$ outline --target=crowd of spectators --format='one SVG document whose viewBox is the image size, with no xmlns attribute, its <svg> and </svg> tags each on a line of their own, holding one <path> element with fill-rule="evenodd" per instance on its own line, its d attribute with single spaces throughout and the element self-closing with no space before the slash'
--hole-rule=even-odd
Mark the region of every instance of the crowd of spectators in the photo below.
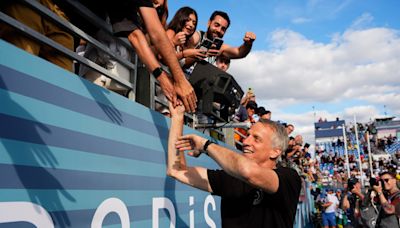
<svg viewBox="0 0 400 228">
<path fill-rule="evenodd" d="M 205 32 L 197 29 L 199 19 L 196 10 L 188 6 L 178 9 L 168 24 L 169 9 L 167 0 L 142 1 L 136 0 L 129 1 L 118 0 L 112 4 L 102 3 L 95 3 L 85 0 L 78 1 L 82 6 L 86 7 L 101 19 L 105 21 L 112 30 L 112 36 L 102 28 L 100 29 L 85 22 L 84 17 L 75 11 L 67 1 L 59 0 L 42 0 L 37 1 L 64 20 L 69 21 L 107 47 L 109 51 L 131 62 L 133 58 L 123 45 L 120 45 L 119 39 L 125 39 L 131 44 L 139 58 L 148 70 L 157 80 L 162 94 L 156 94 L 166 98 L 164 106 L 169 100 L 175 105 L 182 102 L 188 112 L 196 112 L 197 98 L 194 90 L 188 79 L 198 61 L 206 61 L 226 71 L 231 59 L 244 58 L 251 51 L 252 45 L 256 37 L 254 33 L 246 31 L 243 37 L 243 44 L 239 46 L 231 46 L 222 40 L 231 23 L 228 13 L 221 11 L 214 11 L 209 18 Z M 72 51 L 76 51 L 81 55 L 122 78 L 129 80 L 129 69 L 124 69 L 124 66 L 113 60 L 107 52 L 98 49 L 84 38 L 80 37 L 46 18 L 24 3 L 17 1 L 3 1 L 1 5 L 4 13 L 65 47 Z M 33 54 L 38 55 L 70 71 L 74 71 L 83 77 L 98 85 L 123 94 L 110 78 L 83 65 L 74 66 L 72 58 L 25 35 L 10 26 L 6 26 L 4 30 L 0 33 L 0 37 Z"/>
<path fill-rule="evenodd" d="M 384 136 L 383 138 L 379 138 L 377 141 L 377 145 L 378 149 L 382 150 L 386 150 L 386 148 L 391 147 L 394 143 L 398 141 L 396 136 L 388 135 L 390 136 Z"/>
<path fill-rule="evenodd" d="M 361 169 L 359 166 L 360 162 L 356 153 L 348 155 L 349 163 L 349 171 L 347 168 L 344 154 L 333 148 L 343 145 L 334 141 L 334 145 L 326 146 L 326 143 L 321 143 L 321 147 L 317 145 L 316 150 L 315 158 L 306 157 L 296 164 L 305 177 L 312 183 L 311 188 L 315 207 L 314 210 L 314 226 L 321 227 L 398 227 L 400 214 L 400 192 L 398 188 L 400 179 L 400 167 L 397 160 L 400 158 L 400 152 L 396 153 L 391 156 L 385 155 L 372 156 L 371 167 L 367 155 L 362 154 L 360 157 L 361 161 Z"/>
</svg>

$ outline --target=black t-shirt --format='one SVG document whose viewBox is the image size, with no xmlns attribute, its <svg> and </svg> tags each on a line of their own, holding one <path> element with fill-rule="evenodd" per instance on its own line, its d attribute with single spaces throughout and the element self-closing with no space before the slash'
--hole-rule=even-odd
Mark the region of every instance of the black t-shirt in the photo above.
<svg viewBox="0 0 400 228">
<path fill-rule="evenodd" d="M 114 0 L 113 3 L 108 6 L 107 11 L 109 15 L 110 19 L 115 35 L 122 36 L 126 36 L 132 31 L 138 28 L 142 29 L 142 22 L 138 13 L 138 9 L 141 7 L 153 7 L 153 4 L 151 0 Z"/>
<path fill-rule="evenodd" d="M 273 194 L 269 194 L 246 183 L 236 178 L 229 175 L 224 170 L 208 170 L 208 177 L 213 194 L 221 196 L 221 213 L 222 227 L 232 228 L 236 227 L 240 228 L 269 227 L 281 227 L 292 228 L 296 212 L 301 186 L 301 179 L 295 170 L 284 167 L 280 167 L 274 170 L 277 174 L 279 178 L 279 187 L 277 192 Z"/>
</svg>

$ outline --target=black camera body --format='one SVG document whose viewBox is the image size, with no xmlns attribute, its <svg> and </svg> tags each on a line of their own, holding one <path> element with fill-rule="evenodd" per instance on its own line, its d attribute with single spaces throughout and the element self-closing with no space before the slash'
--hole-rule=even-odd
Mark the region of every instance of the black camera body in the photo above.
<svg viewBox="0 0 400 228">
<path fill-rule="evenodd" d="M 379 181 L 375 178 L 370 178 L 369 183 L 370 183 L 370 187 L 377 186 L 379 185 Z"/>
<path fill-rule="evenodd" d="M 353 189 L 355 184 L 353 183 L 348 183 L 348 184 L 347 188 L 350 193 Z"/>
</svg>

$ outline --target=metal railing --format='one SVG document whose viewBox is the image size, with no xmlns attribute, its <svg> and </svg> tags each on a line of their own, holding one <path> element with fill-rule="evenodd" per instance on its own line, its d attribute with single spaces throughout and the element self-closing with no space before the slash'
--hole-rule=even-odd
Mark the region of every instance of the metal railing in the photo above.
<svg viewBox="0 0 400 228">
<path fill-rule="evenodd" d="M 132 100 L 141 103 L 151 109 L 156 110 L 156 104 L 163 106 L 168 107 L 167 101 L 156 95 L 156 87 L 159 86 L 157 80 L 146 70 L 144 65 L 139 61 L 131 44 L 125 39 L 118 38 L 113 35 L 112 26 L 89 9 L 77 0 L 63 0 L 77 15 L 85 21 L 81 23 L 88 23 L 93 27 L 111 37 L 128 50 L 132 57 L 130 61 L 120 56 L 96 38 L 83 31 L 79 26 L 72 23 L 61 18 L 49 9 L 38 2 L 34 0 L 18 0 L 18 2 L 27 6 L 59 27 L 72 35 L 85 41 L 99 51 L 107 54 L 110 58 L 129 70 L 130 74 L 129 80 L 125 79 L 85 57 L 78 54 L 78 53 L 63 46 L 4 13 L 2 8 L 0 12 L 0 21 L 10 26 L 19 32 L 33 39 L 41 44 L 49 46 L 62 54 L 110 79 L 114 82 L 124 87 L 128 91 L 134 94 Z M 241 141 L 235 141 L 233 135 L 238 134 L 242 137 L 247 137 L 234 129 L 235 127 L 248 129 L 250 127 L 245 123 L 223 123 L 219 122 L 214 124 L 199 124 L 196 120 L 196 115 L 185 113 L 186 124 L 200 131 L 206 128 L 211 130 L 217 139 L 225 142 L 233 147 L 237 144 L 241 145 Z"/>
<path fill-rule="evenodd" d="M 79 55 L 75 52 L 66 48 L 59 44 L 11 17 L 0 11 L 0 21 L 1 21 L 27 36 L 42 44 L 48 45 L 58 51 L 70 58 L 111 79 L 134 93 L 136 93 L 137 63 L 137 58 L 132 47 L 127 42 L 120 39 L 116 39 L 128 49 L 134 58 L 134 62 L 127 61 L 114 53 L 106 46 L 68 21 L 62 19 L 50 10 L 36 1 L 32 0 L 20 0 L 21 3 L 25 4 L 42 16 L 46 17 L 50 21 L 69 33 L 86 41 L 99 50 L 105 52 L 113 59 L 127 68 L 128 68 L 131 74 L 131 81 L 126 80 L 93 62 Z M 99 18 L 83 5 L 76 1 L 70 0 L 65 0 L 72 5 L 71 6 L 76 7 L 76 13 L 86 18 L 90 18 L 91 22 L 96 24 L 95 26 L 111 35 L 111 27 L 106 22 Z"/>
</svg>

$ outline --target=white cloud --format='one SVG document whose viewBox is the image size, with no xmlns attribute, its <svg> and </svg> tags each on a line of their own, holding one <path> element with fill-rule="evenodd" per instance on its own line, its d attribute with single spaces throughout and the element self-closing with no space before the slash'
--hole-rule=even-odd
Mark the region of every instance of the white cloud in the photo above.
<svg viewBox="0 0 400 228">
<path fill-rule="evenodd" d="M 398 31 L 382 28 L 376 28 L 360 31 L 347 31 L 338 38 L 327 44 L 317 43 L 289 30 L 277 30 L 271 36 L 271 51 L 254 51 L 246 58 L 233 61 L 230 71 L 244 88 L 251 87 L 255 89 L 259 98 L 268 100 L 277 99 L 288 99 L 295 98 L 297 102 L 313 101 L 318 102 L 329 102 L 342 99 L 357 98 L 365 98 L 366 95 L 377 92 L 381 93 L 389 92 L 388 87 L 398 88 L 400 84 L 400 38 Z"/>
<path fill-rule="evenodd" d="M 375 106 L 368 105 L 366 106 L 360 106 L 348 108 L 344 109 L 343 116 L 346 121 L 346 123 L 354 123 L 354 116 L 356 117 L 356 121 L 359 122 L 364 123 L 369 122 L 376 118 L 380 116 L 378 111 Z"/>
<path fill-rule="evenodd" d="M 302 24 L 307 23 L 312 21 L 311 19 L 302 17 L 298 17 L 291 20 L 293 21 L 290 21 L 294 24 Z"/>
<path fill-rule="evenodd" d="M 352 23 L 351 28 L 354 29 L 360 29 L 365 28 L 365 27 L 370 25 L 370 24 L 373 20 L 374 19 L 372 15 L 368 13 L 364 13 Z"/>
<path fill-rule="evenodd" d="M 381 115 L 383 104 L 387 107 L 388 114 L 400 117 L 400 64 L 400 31 L 386 28 L 373 28 L 356 30 L 352 28 L 341 34 L 335 34 L 330 43 L 318 43 L 290 30 L 277 30 L 272 33 L 269 40 L 271 49 L 267 51 L 253 51 L 246 58 L 232 61 L 230 71 L 245 91 L 249 86 L 254 89 L 259 103 L 272 111 L 274 118 L 297 124 L 298 133 L 305 134 L 308 141 L 313 140 L 313 113 L 303 113 L 299 114 L 285 113 L 281 111 L 294 104 L 298 105 L 304 103 L 321 103 L 331 107 L 337 105 L 343 108 L 331 112 L 318 109 L 318 115 L 333 121 L 337 116 L 351 122 L 354 113 L 361 122 Z M 350 106 L 349 100 L 357 107 L 342 109 Z M 364 15 L 364 20 L 368 19 L 369 15 Z"/>
</svg>

